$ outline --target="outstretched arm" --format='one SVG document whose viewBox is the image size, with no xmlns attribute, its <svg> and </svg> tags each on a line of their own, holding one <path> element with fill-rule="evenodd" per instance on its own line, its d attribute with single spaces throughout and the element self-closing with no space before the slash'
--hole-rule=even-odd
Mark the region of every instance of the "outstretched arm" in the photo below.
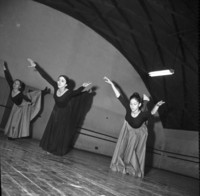
<svg viewBox="0 0 200 196">
<path fill-rule="evenodd" d="M 50 75 L 46 73 L 47 72 L 43 70 L 37 63 L 32 60 L 33 59 L 28 58 L 27 60 L 30 64 L 31 65 L 27 67 L 35 68 L 45 80 L 49 83 L 55 88 L 57 84 L 51 77 Z"/>
<path fill-rule="evenodd" d="M 120 94 L 120 93 L 117 88 L 116 88 L 114 84 L 109 78 L 105 77 L 104 78 L 105 82 L 111 85 L 112 88 L 114 92 L 116 97 L 119 98 Z"/>
<path fill-rule="evenodd" d="M 13 83 L 13 79 L 8 68 L 7 64 L 8 63 L 4 61 L 3 65 L 3 69 L 4 71 L 5 77 L 10 87 L 10 89 L 12 89 Z"/>
<path fill-rule="evenodd" d="M 83 89 L 87 87 L 92 83 L 90 82 L 86 82 L 82 84 L 82 86 L 75 90 L 74 90 L 72 95 L 75 96 L 82 92 Z"/>
<path fill-rule="evenodd" d="M 92 82 L 85 82 L 81 85 L 85 88 L 92 84 Z"/>
<path fill-rule="evenodd" d="M 105 82 L 111 85 L 112 88 L 114 92 L 116 97 L 118 98 L 121 103 L 125 108 L 126 110 L 130 110 L 129 103 L 129 101 L 128 100 L 124 98 L 125 97 L 121 95 L 121 94 L 112 81 L 106 77 L 104 77 Z"/>
<path fill-rule="evenodd" d="M 157 102 L 153 109 L 151 111 L 152 116 L 153 115 L 158 111 L 159 107 L 165 103 L 165 102 L 161 100 L 162 101 Z"/>
</svg>

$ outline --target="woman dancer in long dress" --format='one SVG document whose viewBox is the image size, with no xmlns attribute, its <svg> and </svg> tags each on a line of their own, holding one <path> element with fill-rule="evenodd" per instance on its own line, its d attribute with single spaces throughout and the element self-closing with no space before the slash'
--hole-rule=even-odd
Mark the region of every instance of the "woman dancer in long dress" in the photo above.
<svg viewBox="0 0 200 196">
<path fill-rule="evenodd" d="M 34 119 L 39 112 L 41 108 L 41 97 L 44 93 L 45 94 L 49 93 L 49 89 L 45 88 L 45 90 L 41 91 L 34 91 L 30 92 L 25 95 L 23 92 L 25 88 L 25 85 L 21 80 L 17 79 L 13 80 L 12 75 L 11 75 L 6 62 L 3 63 L 3 68 L 5 76 L 10 88 L 10 97 L 13 103 L 13 106 L 7 122 L 4 131 L 5 135 L 7 135 L 9 140 L 30 136 L 30 123 L 32 119 Z"/>
<path fill-rule="evenodd" d="M 143 101 L 139 94 L 136 92 L 130 97 L 129 101 L 124 98 L 111 80 L 106 77 L 104 77 L 105 82 L 111 85 L 115 95 L 126 109 L 126 113 L 124 123 L 121 130 L 114 152 L 110 166 L 113 171 L 118 171 L 124 174 L 129 174 L 134 176 L 143 178 L 144 176 L 145 157 L 146 149 L 146 143 L 148 135 L 148 132 L 146 124 L 150 116 L 155 114 L 160 106 L 165 103 L 161 99 L 154 107 L 151 112 L 147 111 L 142 111 L 141 109 Z"/>
<path fill-rule="evenodd" d="M 49 84 L 53 86 L 54 90 L 54 94 L 55 104 L 52 112 L 43 135 L 40 142 L 40 146 L 44 150 L 48 152 L 56 155 L 63 156 L 71 150 L 71 145 L 73 141 L 74 131 L 76 128 L 77 121 L 76 116 L 72 114 L 73 106 L 71 99 L 76 96 L 81 94 L 85 87 L 88 87 L 91 83 L 89 82 L 83 83 L 83 85 L 76 90 L 73 90 L 68 88 L 69 82 L 68 76 L 62 75 L 59 76 L 57 81 L 55 81 L 36 63 L 32 59 L 27 59 L 31 65 L 28 67 L 34 67 L 39 73 Z M 78 113 L 82 111 L 81 107 L 76 112 Z M 83 106 L 86 103 L 82 103 Z"/>
</svg>

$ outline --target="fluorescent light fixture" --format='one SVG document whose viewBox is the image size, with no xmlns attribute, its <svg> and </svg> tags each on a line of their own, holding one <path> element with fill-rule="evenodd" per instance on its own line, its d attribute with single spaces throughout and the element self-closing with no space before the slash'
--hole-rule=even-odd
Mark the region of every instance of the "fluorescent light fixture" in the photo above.
<svg viewBox="0 0 200 196">
<path fill-rule="evenodd" d="M 167 69 L 167 70 L 153 71 L 148 73 L 150 77 L 162 76 L 166 75 L 170 75 L 174 74 L 174 70 L 172 69 Z"/>
</svg>

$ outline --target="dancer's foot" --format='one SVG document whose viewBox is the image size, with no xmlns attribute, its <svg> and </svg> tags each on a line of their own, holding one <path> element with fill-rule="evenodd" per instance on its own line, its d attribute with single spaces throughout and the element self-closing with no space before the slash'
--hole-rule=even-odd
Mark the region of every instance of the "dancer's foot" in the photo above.
<svg viewBox="0 0 200 196">
<path fill-rule="evenodd" d="M 51 93 L 51 89 L 47 87 L 46 86 L 44 90 L 42 90 L 43 95 L 50 94 Z"/>
</svg>

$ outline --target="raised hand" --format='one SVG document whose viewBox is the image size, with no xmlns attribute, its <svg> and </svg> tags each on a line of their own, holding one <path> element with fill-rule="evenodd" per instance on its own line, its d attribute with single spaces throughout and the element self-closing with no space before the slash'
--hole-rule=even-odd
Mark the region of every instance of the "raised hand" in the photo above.
<svg viewBox="0 0 200 196">
<path fill-rule="evenodd" d="M 143 100 L 150 101 L 149 97 L 145 94 L 143 94 Z"/>
<path fill-rule="evenodd" d="M 3 69 L 6 70 L 8 69 L 8 66 L 6 61 L 3 61 Z"/>
<path fill-rule="evenodd" d="M 81 85 L 84 87 L 86 87 L 90 85 L 92 83 L 90 82 L 86 82 Z"/>
<path fill-rule="evenodd" d="M 154 115 L 156 113 L 160 106 L 164 104 L 165 102 L 161 100 L 162 101 L 157 102 L 153 109 L 152 108 L 151 114 Z"/>
<path fill-rule="evenodd" d="M 162 101 L 157 102 L 156 106 L 160 107 L 160 106 L 164 104 L 165 102 L 161 100 Z"/>
<path fill-rule="evenodd" d="M 117 98 L 120 96 L 120 92 L 119 91 L 115 86 L 113 82 L 108 78 L 105 76 L 104 79 L 106 83 L 110 84 Z"/>
<path fill-rule="evenodd" d="M 34 61 L 32 59 L 28 58 L 27 57 L 27 61 L 31 64 L 27 67 L 35 67 L 36 65 Z"/>
<path fill-rule="evenodd" d="M 105 82 L 112 85 L 113 84 L 111 80 L 105 76 L 104 78 Z"/>
</svg>

